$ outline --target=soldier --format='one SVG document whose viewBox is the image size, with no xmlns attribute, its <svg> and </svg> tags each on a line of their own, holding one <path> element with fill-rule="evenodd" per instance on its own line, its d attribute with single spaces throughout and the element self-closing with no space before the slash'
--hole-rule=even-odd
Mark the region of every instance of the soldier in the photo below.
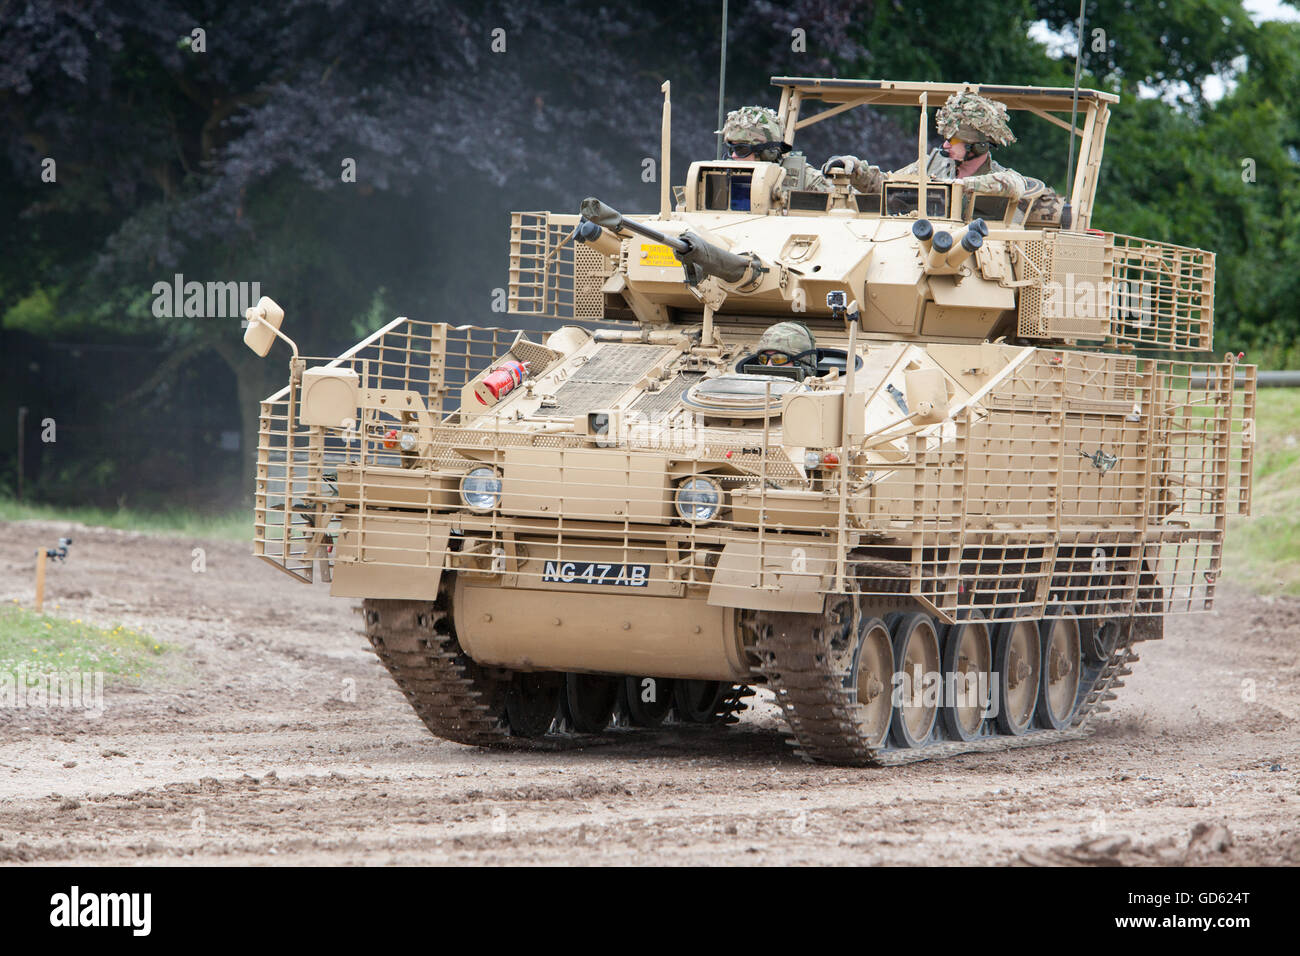
<svg viewBox="0 0 1300 956">
<path fill-rule="evenodd" d="M 765 330 L 757 345 L 753 362 L 760 365 L 785 366 L 798 363 L 808 374 L 816 374 L 817 362 L 814 336 L 805 324 L 798 322 L 786 321 L 774 325 Z"/>
<path fill-rule="evenodd" d="M 747 106 L 730 112 L 721 132 L 727 145 L 730 160 L 757 162 L 761 161 L 781 164 L 786 170 L 785 186 L 797 189 L 828 189 L 828 184 L 816 170 L 808 166 L 801 152 L 791 153 L 792 146 L 783 140 L 782 129 L 777 112 L 767 107 Z M 748 196 L 744 192 L 748 187 L 733 180 L 730 208 L 734 210 L 749 209 Z"/>
<path fill-rule="evenodd" d="M 791 146 L 783 141 L 781 126 L 777 114 L 768 107 L 746 106 L 729 113 L 721 131 L 724 137 L 730 159 L 751 162 L 761 161 L 778 163 Z M 739 211 L 751 209 L 749 182 L 733 178 L 730 186 L 729 209 Z"/>
<path fill-rule="evenodd" d="M 930 180 L 947 181 L 960 180 L 967 191 L 1006 196 L 1014 202 L 1027 190 L 1026 182 L 1020 174 L 993 161 L 990 151 L 992 145 L 1007 145 L 1016 141 L 1007 122 L 1007 109 L 1003 104 L 970 92 L 959 92 L 950 96 L 936 114 L 936 127 L 945 138 L 942 148 L 931 151 L 927 161 L 927 173 Z M 852 156 L 837 156 L 830 158 L 822 168 L 822 174 L 827 177 L 835 170 L 846 171 L 854 188 L 863 193 L 880 192 L 883 182 L 882 169 Z M 916 174 L 918 163 L 914 162 L 895 172 L 902 175 Z"/>
</svg>

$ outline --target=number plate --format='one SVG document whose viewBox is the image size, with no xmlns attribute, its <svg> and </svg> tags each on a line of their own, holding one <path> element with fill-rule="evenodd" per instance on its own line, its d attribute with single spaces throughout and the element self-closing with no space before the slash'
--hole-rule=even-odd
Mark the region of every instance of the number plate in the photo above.
<svg viewBox="0 0 1300 956">
<path fill-rule="evenodd" d="M 557 561 L 548 560 L 544 562 L 543 582 L 554 583 L 635 587 L 646 588 L 650 579 L 650 564 L 623 564 L 613 563 Z"/>
</svg>

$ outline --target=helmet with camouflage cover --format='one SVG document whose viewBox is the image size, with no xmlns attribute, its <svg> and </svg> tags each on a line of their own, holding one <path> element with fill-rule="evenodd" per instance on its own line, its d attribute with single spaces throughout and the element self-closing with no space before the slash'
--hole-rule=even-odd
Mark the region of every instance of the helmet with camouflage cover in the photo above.
<svg viewBox="0 0 1300 956">
<path fill-rule="evenodd" d="M 951 95 L 936 114 L 936 126 L 940 133 L 947 138 L 955 137 L 969 143 L 988 142 L 1002 146 L 1014 143 L 1016 139 L 1009 126 L 1006 105 L 971 92 L 965 91 Z"/>
<path fill-rule="evenodd" d="M 793 360 L 802 355 L 797 361 L 809 371 L 816 371 L 816 358 L 804 354 L 815 348 L 815 339 L 808 327 L 801 322 L 785 321 L 774 325 L 765 330 L 756 347 L 755 352 L 773 351 L 786 354 Z"/>
<path fill-rule="evenodd" d="M 776 112 L 770 108 L 755 106 L 746 106 L 729 112 L 722 129 L 714 132 L 722 134 L 726 142 L 755 144 L 770 143 L 780 143 L 783 138 L 783 131 Z"/>
</svg>

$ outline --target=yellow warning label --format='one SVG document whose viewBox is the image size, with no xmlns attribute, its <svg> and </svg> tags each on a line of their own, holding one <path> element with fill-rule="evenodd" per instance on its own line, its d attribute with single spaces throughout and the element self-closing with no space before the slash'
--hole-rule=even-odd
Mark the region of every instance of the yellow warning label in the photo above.
<svg viewBox="0 0 1300 956">
<path fill-rule="evenodd" d="M 640 247 L 640 261 L 643 265 L 655 267 L 669 267 L 680 268 L 681 264 L 675 257 L 671 249 L 666 245 L 658 243 L 642 243 Z"/>
</svg>

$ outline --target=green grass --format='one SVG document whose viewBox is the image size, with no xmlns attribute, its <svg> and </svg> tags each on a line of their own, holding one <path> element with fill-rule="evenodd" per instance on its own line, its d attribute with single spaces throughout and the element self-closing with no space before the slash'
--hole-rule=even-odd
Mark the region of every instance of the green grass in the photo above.
<svg viewBox="0 0 1300 956">
<path fill-rule="evenodd" d="M 0 521 L 32 520 L 71 521 L 87 525 L 157 533 L 167 533 L 181 536 L 225 540 L 251 541 L 253 533 L 251 509 L 232 512 L 222 515 L 204 515 L 178 509 L 158 512 L 142 512 L 123 508 L 111 509 L 88 507 L 64 507 L 26 503 L 0 498 Z"/>
<path fill-rule="evenodd" d="M 1268 388 L 1257 392 L 1255 464 L 1251 518 L 1229 519 L 1224 558 L 1224 575 L 1261 593 L 1300 596 L 1300 389 Z"/>
<path fill-rule="evenodd" d="M 41 614 L 12 604 L 0 607 L 0 673 L 25 669 L 29 674 L 59 671 L 96 672 L 128 678 L 138 678 L 171 647 L 123 624 L 110 628 L 49 614 Z"/>
</svg>

